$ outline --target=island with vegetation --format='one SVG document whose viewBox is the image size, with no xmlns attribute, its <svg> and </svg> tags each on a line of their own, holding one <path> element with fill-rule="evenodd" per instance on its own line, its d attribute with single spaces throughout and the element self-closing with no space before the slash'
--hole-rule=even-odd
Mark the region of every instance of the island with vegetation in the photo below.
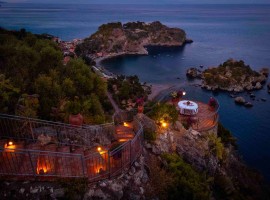
<svg viewBox="0 0 270 200">
<path fill-rule="evenodd" d="M 85 56 L 89 57 L 94 60 L 100 57 L 112 57 L 120 55 L 137 54 L 144 55 L 148 54 L 147 49 L 144 47 L 151 46 L 165 46 L 169 47 L 176 46 L 181 46 L 188 42 L 192 42 L 192 40 L 186 38 L 186 34 L 184 30 L 177 28 L 170 28 L 157 21 L 151 23 L 137 22 L 130 22 L 123 24 L 120 22 L 110 23 L 101 25 L 96 33 L 92 34 L 89 38 L 84 39 L 82 43 L 78 45 L 76 49 L 76 53 L 81 56 Z"/>
<path fill-rule="evenodd" d="M 202 88 L 209 90 L 220 90 L 232 92 L 242 92 L 245 90 L 249 91 L 252 90 L 261 89 L 263 84 L 265 83 L 269 72 L 267 68 L 264 68 L 259 72 L 252 70 L 250 66 L 245 64 L 242 60 L 238 61 L 236 60 L 230 59 L 221 64 L 217 67 L 213 67 L 206 69 L 202 71 L 196 68 L 191 68 L 187 70 L 187 76 L 194 78 L 202 78 Z"/>
</svg>

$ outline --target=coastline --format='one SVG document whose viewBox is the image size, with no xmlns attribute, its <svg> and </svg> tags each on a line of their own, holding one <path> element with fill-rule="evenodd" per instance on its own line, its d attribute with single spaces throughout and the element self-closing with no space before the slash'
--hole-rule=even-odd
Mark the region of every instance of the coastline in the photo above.
<svg viewBox="0 0 270 200">
<path fill-rule="evenodd" d="M 148 97 L 148 100 L 156 100 L 161 94 L 165 92 L 168 93 L 169 90 L 175 87 L 175 85 L 171 84 L 151 84 L 151 93 Z"/>
<path fill-rule="evenodd" d="M 143 52 L 139 52 L 131 53 L 124 52 L 111 54 L 98 57 L 93 59 L 96 64 L 95 63 L 95 67 L 94 65 L 95 71 L 100 71 L 102 76 L 105 78 L 113 78 L 117 77 L 117 75 L 105 69 L 101 64 L 103 61 L 118 57 L 122 56 L 135 55 L 148 55 L 148 52 L 147 51 Z"/>
<path fill-rule="evenodd" d="M 96 64 L 97 65 L 93 66 L 96 72 L 98 72 L 105 78 L 116 78 L 117 76 L 117 75 L 107 70 L 102 66 L 102 62 L 109 59 L 122 56 L 135 55 L 148 55 L 148 51 L 147 54 L 139 53 L 125 53 L 121 52 L 123 53 L 113 54 L 99 57 L 94 59 L 94 60 Z M 148 100 L 152 101 L 153 100 L 157 100 L 158 97 L 163 93 L 168 93 L 169 90 L 171 90 L 177 86 L 174 84 L 161 84 L 153 83 L 149 83 L 147 84 L 151 86 L 151 94 L 148 96 Z"/>
</svg>

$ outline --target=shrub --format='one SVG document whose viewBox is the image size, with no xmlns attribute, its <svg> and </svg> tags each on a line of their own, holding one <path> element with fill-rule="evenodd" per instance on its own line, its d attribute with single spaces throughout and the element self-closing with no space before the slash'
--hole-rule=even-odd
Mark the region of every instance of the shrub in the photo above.
<svg viewBox="0 0 270 200">
<path fill-rule="evenodd" d="M 234 146 L 235 147 L 237 147 L 236 140 L 235 136 L 234 138 L 231 132 L 227 129 L 220 123 L 218 125 L 218 133 L 217 131 L 218 137 L 220 137 L 222 142 L 224 145 L 228 145 L 230 144 Z"/>
<path fill-rule="evenodd" d="M 173 179 L 173 183 L 168 190 L 168 198 L 166 199 L 179 199 L 186 200 L 184 199 L 203 200 L 208 200 L 210 196 L 210 192 L 209 185 L 207 178 L 205 175 L 198 172 L 189 164 L 183 161 L 183 160 L 179 155 L 175 154 L 163 154 L 161 158 L 165 159 L 168 164 L 167 169 L 168 172 L 172 173 Z"/>
<path fill-rule="evenodd" d="M 165 103 L 159 103 L 154 106 L 152 110 L 149 114 L 149 116 L 157 122 L 163 121 L 168 122 L 173 124 L 177 121 L 178 117 L 178 112 L 175 107 L 174 105 L 170 105 Z"/>
<path fill-rule="evenodd" d="M 157 133 L 154 131 L 152 131 L 148 129 L 144 129 L 144 139 L 148 141 L 149 142 L 155 141 L 157 136 Z"/>
</svg>

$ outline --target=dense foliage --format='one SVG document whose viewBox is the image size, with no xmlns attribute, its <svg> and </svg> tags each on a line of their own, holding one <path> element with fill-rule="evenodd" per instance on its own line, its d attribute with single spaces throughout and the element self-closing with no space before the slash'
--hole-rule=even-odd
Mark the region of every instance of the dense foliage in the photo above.
<svg viewBox="0 0 270 200">
<path fill-rule="evenodd" d="M 173 124 L 177 121 L 178 117 L 178 112 L 175 107 L 176 106 L 165 103 L 159 103 L 154 106 L 149 114 L 150 118 L 151 118 L 157 122 L 168 122 Z"/>
<path fill-rule="evenodd" d="M 175 28 L 169 28 L 164 25 L 158 21 L 150 23 L 146 23 L 137 21 L 139 22 L 130 22 L 123 24 L 120 22 L 115 22 L 101 25 L 98 29 L 98 31 L 93 34 L 88 38 L 84 39 L 83 43 L 79 44 L 76 48 L 76 53 L 81 56 L 86 55 L 91 55 L 95 56 L 96 53 L 103 53 L 107 54 L 112 53 L 131 53 L 140 52 L 143 46 L 152 45 L 159 45 L 163 43 L 166 45 L 169 45 L 175 43 L 177 44 L 185 41 L 186 37 L 186 34 L 184 30 Z"/>
<path fill-rule="evenodd" d="M 259 76 L 259 72 L 258 74 L 257 72 L 252 70 L 249 65 L 246 65 L 243 60 L 238 61 L 230 59 L 225 62 L 224 63 L 219 65 L 219 67 L 215 67 L 207 69 L 203 72 L 203 77 L 206 84 L 211 85 L 217 85 L 224 88 L 229 86 L 240 82 L 241 81 L 245 81 L 254 76 Z M 245 78 L 245 80 L 241 79 Z"/>
<path fill-rule="evenodd" d="M 218 137 L 220 137 L 223 144 L 227 146 L 230 144 L 234 146 L 235 147 L 237 146 L 236 142 L 236 138 L 234 137 L 233 136 L 231 132 L 227 129 L 220 123 L 218 125 L 218 132 L 217 130 Z"/>
<path fill-rule="evenodd" d="M 113 95 L 113 97 L 117 104 L 122 108 L 126 108 L 134 106 L 138 98 L 142 98 L 146 100 L 148 95 L 152 92 L 151 91 L 150 87 L 145 84 L 141 84 L 139 80 L 138 76 L 134 75 L 135 76 L 127 76 L 121 75 L 116 78 L 110 79 L 108 81 L 108 89 Z"/>
<path fill-rule="evenodd" d="M 92 72 L 88 66 L 80 59 L 72 59 L 65 67 L 62 63 L 63 57 L 61 52 L 56 43 L 50 40 L 41 38 L 22 30 L 18 32 L 14 31 L 8 31 L 1 29 L 0 34 L 0 96 L 1 100 L 0 107 L 0 112 L 14 114 L 19 104 L 20 110 L 28 109 L 29 105 L 33 109 L 28 116 L 31 117 L 37 117 L 45 119 L 53 119 L 62 121 L 66 119 L 68 114 L 75 111 L 67 108 L 75 98 L 80 107 L 76 112 L 81 112 L 84 116 L 86 122 L 91 123 L 101 123 L 105 122 L 105 113 L 102 105 L 108 105 L 106 98 L 106 84 L 102 79 Z M 32 104 L 21 104 L 22 100 L 27 100 L 31 99 L 34 93 L 38 100 L 37 105 L 33 107 Z"/>
<path fill-rule="evenodd" d="M 194 200 L 198 199 L 199 200 L 205 200 L 209 199 L 210 195 L 210 191 L 209 184 L 205 175 L 198 172 L 189 164 L 185 162 L 184 162 L 182 158 L 176 154 L 164 154 L 162 157 L 165 159 L 168 164 L 167 168 L 166 166 L 168 172 L 172 174 L 173 178 L 173 184 L 169 187 L 168 194 L 168 199 L 173 199 Z"/>
</svg>

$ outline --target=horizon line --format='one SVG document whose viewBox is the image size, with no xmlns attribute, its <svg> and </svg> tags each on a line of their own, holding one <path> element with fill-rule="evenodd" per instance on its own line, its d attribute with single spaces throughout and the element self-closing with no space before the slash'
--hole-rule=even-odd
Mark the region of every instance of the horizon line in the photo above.
<svg viewBox="0 0 270 200">
<path fill-rule="evenodd" d="M 86 3 L 88 2 L 82 3 L 71 2 L 67 3 L 51 2 L 50 3 L 44 2 L 8 2 L 0 1 L 0 4 L 60 4 L 58 5 L 66 4 L 64 5 L 73 4 L 71 5 L 77 4 L 81 4 L 98 5 L 270 5 L 270 1 L 269 3 L 157 3 L 159 2 L 155 3 Z"/>
</svg>

